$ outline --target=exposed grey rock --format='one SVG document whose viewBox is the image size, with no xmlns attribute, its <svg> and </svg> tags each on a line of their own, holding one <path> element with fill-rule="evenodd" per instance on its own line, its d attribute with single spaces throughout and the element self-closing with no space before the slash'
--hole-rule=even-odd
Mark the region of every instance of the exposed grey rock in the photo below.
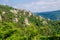
<svg viewBox="0 0 60 40">
<path fill-rule="evenodd" d="M 52 19 L 48 18 L 48 22 L 49 21 Z"/>
<path fill-rule="evenodd" d="M 33 15 L 32 14 L 29 10 L 29 16 Z"/>
<path fill-rule="evenodd" d="M 27 18 L 25 18 L 24 22 L 26 25 L 30 25 Z"/>
<path fill-rule="evenodd" d="M 42 21 L 43 25 L 44 25 L 48 24 L 47 21 Z"/>
<path fill-rule="evenodd" d="M 18 18 L 14 18 L 13 22 L 17 23 L 18 22 Z"/>
<path fill-rule="evenodd" d="M 19 12 L 16 10 L 10 10 L 10 12 L 14 13 L 15 15 Z"/>
<path fill-rule="evenodd" d="M 41 16 L 38 17 L 40 17 L 40 21 L 45 20 L 43 19 L 46 19 Z"/>
<path fill-rule="evenodd" d="M 2 13 L 2 15 L 6 13 L 4 10 Z"/>
</svg>

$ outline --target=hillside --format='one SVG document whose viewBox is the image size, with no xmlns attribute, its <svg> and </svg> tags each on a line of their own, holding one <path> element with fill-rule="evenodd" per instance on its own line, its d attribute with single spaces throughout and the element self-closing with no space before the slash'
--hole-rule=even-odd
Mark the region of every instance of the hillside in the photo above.
<svg viewBox="0 0 60 40">
<path fill-rule="evenodd" d="M 56 10 L 56 11 L 44 12 L 37 12 L 34 14 L 41 16 L 46 17 L 44 18 L 49 18 L 53 20 L 60 20 L 60 10 Z"/>
<path fill-rule="evenodd" d="M 0 5 L 0 40 L 53 40 L 51 39 L 56 40 L 54 39 L 59 40 L 60 34 L 60 21 L 59 20 L 57 21 L 52 20 L 43 18 L 43 17 L 35 15 L 31 12 L 24 9 L 19 9 L 11 7 L 7 5 Z"/>
</svg>

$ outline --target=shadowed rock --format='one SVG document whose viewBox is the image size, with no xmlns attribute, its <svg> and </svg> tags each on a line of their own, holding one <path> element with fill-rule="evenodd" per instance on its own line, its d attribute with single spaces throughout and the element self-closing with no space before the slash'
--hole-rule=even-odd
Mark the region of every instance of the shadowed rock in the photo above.
<svg viewBox="0 0 60 40">
<path fill-rule="evenodd" d="M 29 18 L 32 14 L 29 10 Z"/>
<path fill-rule="evenodd" d="M 2 18 L 0 14 L 0 21 L 2 21 Z"/>
</svg>

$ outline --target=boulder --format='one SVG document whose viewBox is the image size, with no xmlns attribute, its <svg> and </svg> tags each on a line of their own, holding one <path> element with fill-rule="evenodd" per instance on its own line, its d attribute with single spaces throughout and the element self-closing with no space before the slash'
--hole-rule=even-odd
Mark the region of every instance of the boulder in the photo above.
<svg viewBox="0 0 60 40">
<path fill-rule="evenodd" d="M 33 15 L 32 14 L 29 10 L 29 16 Z"/>
<path fill-rule="evenodd" d="M 2 15 L 6 13 L 6 11 L 5 13 L 3 10 Z"/>
<path fill-rule="evenodd" d="M 18 22 L 18 18 L 14 18 L 13 22 L 17 23 Z"/>
<path fill-rule="evenodd" d="M 48 22 L 49 21 L 52 19 L 48 18 Z"/>
<path fill-rule="evenodd" d="M 42 21 L 43 25 L 47 25 L 48 24 L 47 21 Z"/>
<path fill-rule="evenodd" d="M 26 25 L 30 25 L 27 18 L 25 18 L 24 22 Z"/>
<path fill-rule="evenodd" d="M 43 19 L 43 17 L 42 16 L 38 16 L 40 17 L 40 21 L 44 20 Z"/>
<path fill-rule="evenodd" d="M 15 15 L 19 12 L 16 10 L 10 10 L 10 12 L 14 13 Z"/>
</svg>

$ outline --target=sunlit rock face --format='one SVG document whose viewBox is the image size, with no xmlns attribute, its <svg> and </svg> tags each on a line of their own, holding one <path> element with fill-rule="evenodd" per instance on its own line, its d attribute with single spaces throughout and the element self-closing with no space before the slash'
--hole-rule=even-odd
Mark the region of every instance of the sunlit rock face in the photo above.
<svg viewBox="0 0 60 40">
<path fill-rule="evenodd" d="M 40 17 L 40 20 L 41 22 L 44 18 L 42 16 L 38 16 Z"/>
<path fill-rule="evenodd" d="M 6 11 L 5 13 L 3 10 L 2 15 L 6 13 Z"/>
<path fill-rule="evenodd" d="M 30 25 L 27 18 L 25 18 L 24 22 L 26 25 Z"/>
<path fill-rule="evenodd" d="M 49 21 L 52 19 L 48 18 L 48 22 Z"/>
<path fill-rule="evenodd" d="M 24 16 L 26 14 L 26 10 L 24 9 L 22 9 L 21 12 L 23 12 Z"/>
<path fill-rule="evenodd" d="M 29 18 L 32 14 L 29 10 Z"/>
<path fill-rule="evenodd" d="M 0 21 L 2 21 L 2 18 L 0 14 Z"/>
<path fill-rule="evenodd" d="M 18 22 L 18 18 L 16 18 L 12 21 L 16 23 Z"/>
<path fill-rule="evenodd" d="M 19 13 L 18 12 L 17 10 L 11 10 L 9 11 L 15 14 Z"/>
<path fill-rule="evenodd" d="M 42 21 L 43 25 L 47 25 L 48 24 L 47 21 Z"/>
</svg>

